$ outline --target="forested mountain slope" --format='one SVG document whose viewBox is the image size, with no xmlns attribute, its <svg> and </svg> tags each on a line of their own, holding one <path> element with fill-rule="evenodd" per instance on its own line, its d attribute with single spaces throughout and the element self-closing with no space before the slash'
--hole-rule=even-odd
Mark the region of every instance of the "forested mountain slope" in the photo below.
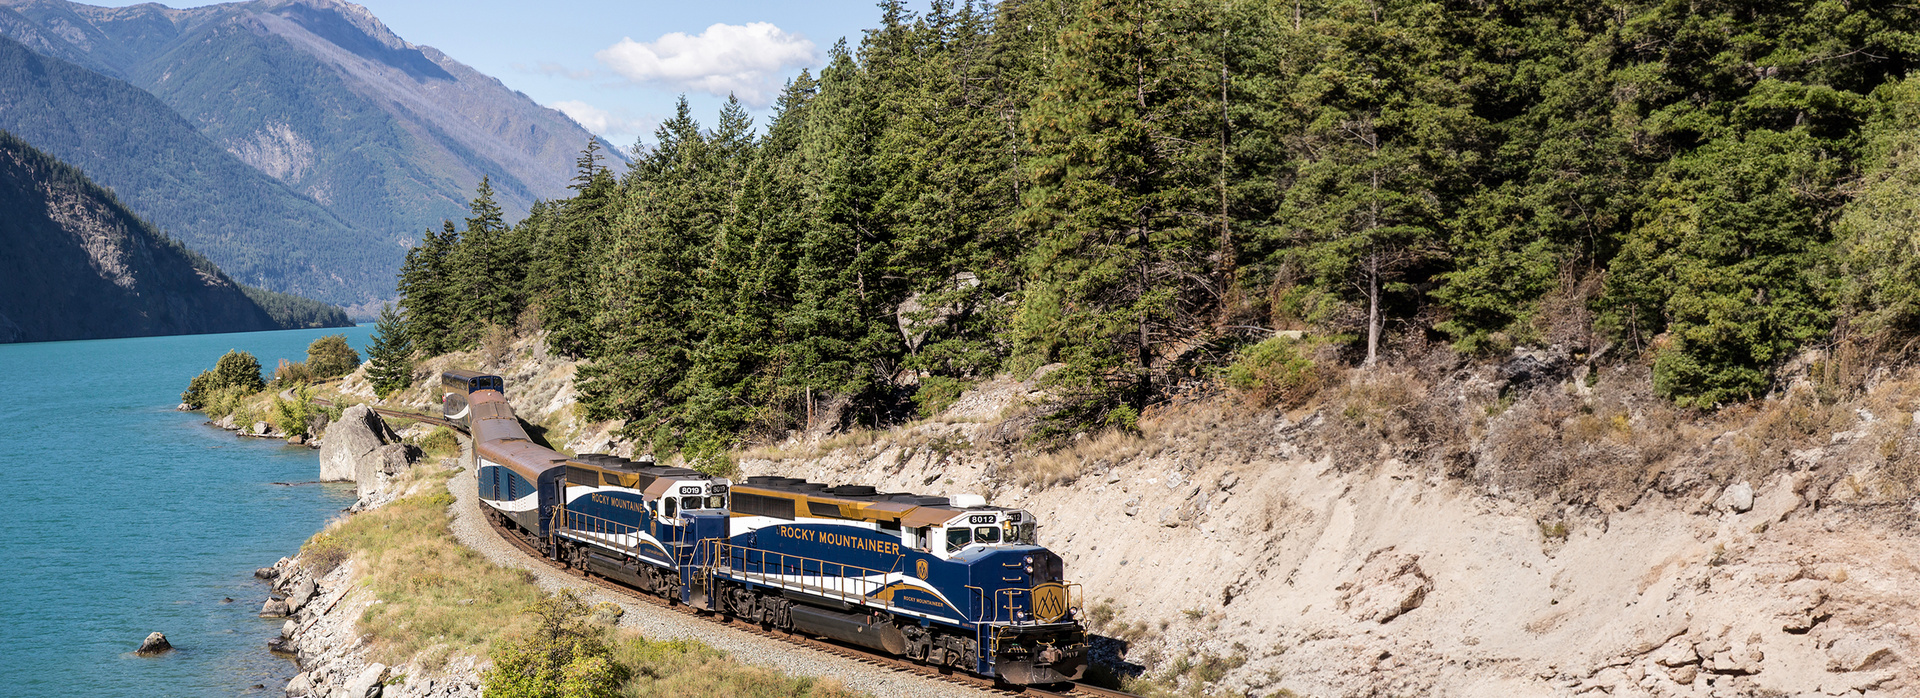
<svg viewBox="0 0 1920 698">
<path fill-rule="evenodd" d="M 212 143 L 154 96 L 131 85 L 59 60 L 36 54 L 15 42 L 0 36 L 0 128 L 81 169 L 100 184 L 113 189 L 130 208 L 215 261 L 245 283 L 337 301 L 355 300 L 382 286 L 405 248 L 390 242 L 378 245 L 370 236 Z"/>
<path fill-rule="evenodd" d="M 379 259 L 362 260 L 342 274 L 391 274 L 401 251 L 424 230 L 463 211 L 465 195 L 483 176 L 490 177 L 507 215 L 518 218 L 537 199 L 563 197 L 571 160 L 591 136 L 576 123 L 429 47 L 411 44 L 392 33 L 364 7 L 334 0 L 266 0 L 178 10 L 152 4 L 107 9 L 57 0 L 4 0 L 0 2 L 0 31 L 46 54 L 60 56 L 126 80 L 158 96 L 221 147 L 381 239 Z M 355 280 L 352 287 L 361 294 L 390 292 Z"/>
<path fill-rule="evenodd" d="M 8 251 L 0 257 L 0 342 L 41 341 L 278 329 L 276 322 L 213 264 L 152 228 L 117 201 L 112 193 L 88 181 L 83 174 L 4 132 L 0 132 L 0 246 Z"/>
</svg>

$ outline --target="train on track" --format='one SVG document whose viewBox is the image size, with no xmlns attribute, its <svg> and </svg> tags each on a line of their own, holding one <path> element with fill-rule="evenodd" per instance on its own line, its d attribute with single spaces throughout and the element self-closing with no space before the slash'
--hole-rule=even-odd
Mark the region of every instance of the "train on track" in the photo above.
<svg viewBox="0 0 1920 698">
<path fill-rule="evenodd" d="M 858 485 L 829 486 L 794 478 L 750 477 L 740 484 L 689 469 L 601 454 L 570 456 L 534 443 L 508 404 L 501 377 L 472 371 L 443 373 L 443 415 L 467 428 L 472 437 L 480 498 L 493 518 L 544 554 L 579 570 L 702 609 L 770 627 L 824 637 L 938 667 L 948 667 L 1016 685 L 1055 684 L 1080 679 L 1088 662 L 1079 586 L 1066 580 L 1062 558 L 1035 543 L 1036 519 L 1025 510 L 988 506 L 980 496 L 933 496 L 884 492 Z"/>
</svg>

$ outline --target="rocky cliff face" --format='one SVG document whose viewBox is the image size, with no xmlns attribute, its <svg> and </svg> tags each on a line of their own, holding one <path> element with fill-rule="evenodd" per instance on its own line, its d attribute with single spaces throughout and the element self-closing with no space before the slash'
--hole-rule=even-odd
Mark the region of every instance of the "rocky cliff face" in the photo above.
<svg viewBox="0 0 1920 698">
<path fill-rule="evenodd" d="M 277 329 L 272 319 L 215 266 L 157 232 L 80 173 L 0 131 L 0 244 L 7 252 L 0 256 L 0 341 L 11 342 L 85 339 Z"/>
<path fill-rule="evenodd" d="M 1032 385 L 1000 380 L 970 394 L 935 420 L 901 429 L 813 442 L 801 437 L 742 459 L 744 475 L 773 474 L 901 491 L 984 494 L 994 504 L 1026 508 L 1039 515 L 1041 543 L 1065 555 L 1070 578 L 1083 584 L 1094 630 L 1106 639 L 1111 665 L 1206 695 L 1714 696 L 1913 695 L 1920 687 L 1909 670 L 1920 649 L 1919 606 L 1907 590 L 1920 588 L 1920 536 L 1914 533 L 1910 492 L 1877 475 L 1887 466 L 1849 450 L 1852 443 L 1898 444 L 1920 436 L 1908 416 L 1844 415 L 1851 428 L 1810 438 L 1827 444 L 1770 464 L 1764 449 L 1739 468 L 1716 462 L 1722 449 L 1767 427 L 1767 420 L 1728 414 L 1735 428 L 1676 451 L 1650 489 L 1594 498 L 1492 486 L 1465 476 L 1473 459 L 1450 470 L 1413 458 L 1399 438 L 1373 431 L 1357 451 L 1323 447 L 1342 419 L 1337 410 L 1247 410 L 1224 397 L 1151 412 L 1144 437 L 1086 435 L 1051 456 L 1023 449 L 1005 416 L 1046 397 Z M 1572 386 L 1546 386 L 1546 397 L 1522 399 L 1510 409 L 1524 411 Z M 1478 429 L 1480 451 L 1501 431 L 1497 417 Z M 1915 386 L 1889 377 L 1877 401 Z M 1637 445 L 1650 449 L 1660 437 L 1643 432 Z M 1619 423 L 1652 431 L 1636 416 Z"/>
</svg>

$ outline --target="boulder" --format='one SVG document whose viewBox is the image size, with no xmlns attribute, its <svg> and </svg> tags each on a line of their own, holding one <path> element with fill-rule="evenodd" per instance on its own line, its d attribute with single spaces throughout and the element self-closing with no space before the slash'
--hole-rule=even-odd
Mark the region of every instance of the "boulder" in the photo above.
<svg viewBox="0 0 1920 698">
<path fill-rule="evenodd" d="M 271 598 L 265 602 L 259 616 L 265 618 L 281 618 L 289 615 L 289 608 L 287 602 L 283 600 Z"/>
<path fill-rule="evenodd" d="M 290 680 L 285 689 L 285 694 L 291 698 L 307 696 L 311 694 L 314 688 L 312 680 L 308 673 L 303 672 L 296 675 Z"/>
<path fill-rule="evenodd" d="M 281 630 L 281 636 L 285 638 L 291 638 L 297 632 L 297 624 L 292 620 L 288 620 L 283 623 Z"/>
<path fill-rule="evenodd" d="M 372 409 L 364 405 L 356 405 L 346 409 L 338 421 L 329 427 L 320 452 L 320 480 L 332 482 L 343 481 L 356 481 L 363 462 L 373 463 L 368 457 L 384 446 L 399 441 L 398 437 Z"/>
<path fill-rule="evenodd" d="M 316 585 L 310 580 L 303 580 L 295 584 L 285 600 L 289 614 L 296 613 L 312 598 L 316 591 Z"/>
<path fill-rule="evenodd" d="M 254 576 L 259 579 L 266 580 L 272 580 L 278 575 L 279 571 L 276 567 L 264 567 L 255 569 Z"/>
<path fill-rule="evenodd" d="M 336 698 L 379 698 L 383 689 L 382 682 L 386 673 L 386 667 L 378 663 L 373 663 L 368 665 L 360 672 L 345 683 L 342 690 L 331 694 Z"/>
<path fill-rule="evenodd" d="M 1357 620 L 1385 623 L 1421 605 L 1434 585 L 1418 564 L 1419 555 L 1395 552 L 1392 546 L 1371 553 L 1352 581 L 1340 585 L 1336 590 L 1342 592 L 1340 607 Z"/>
<path fill-rule="evenodd" d="M 147 636 L 135 653 L 144 656 L 150 656 L 164 653 L 173 649 L 166 637 L 161 632 L 153 632 Z"/>
<path fill-rule="evenodd" d="M 295 434 L 287 437 L 287 443 L 290 445 L 305 445 L 305 437 L 299 434 Z"/>
<path fill-rule="evenodd" d="M 234 430 L 238 428 L 232 415 L 230 414 L 221 418 L 219 421 L 215 422 L 215 425 L 227 430 Z"/>
<path fill-rule="evenodd" d="M 266 435 L 269 431 L 269 425 L 263 421 L 256 421 L 251 425 L 251 429 L 248 433 L 256 435 Z"/>
<path fill-rule="evenodd" d="M 359 460 L 356 467 L 357 496 L 364 500 L 374 493 L 379 487 L 382 475 L 390 476 L 405 471 L 418 459 L 421 452 L 416 446 L 400 443 L 390 443 L 379 447 Z"/>
<path fill-rule="evenodd" d="M 1754 504 L 1754 490 L 1748 482 L 1741 482 L 1727 488 L 1721 495 L 1719 502 L 1725 509 L 1738 513 L 1743 513 L 1752 509 Z"/>
</svg>

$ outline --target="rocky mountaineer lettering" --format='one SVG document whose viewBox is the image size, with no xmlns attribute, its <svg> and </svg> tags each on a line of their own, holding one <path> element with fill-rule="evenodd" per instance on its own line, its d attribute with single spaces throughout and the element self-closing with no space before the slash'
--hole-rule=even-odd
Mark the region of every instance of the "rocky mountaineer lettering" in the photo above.
<svg viewBox="0 0 1920 698">
<path fill-rule="evenodd" d="M 777 534 L 787 538 L 879 553 L 886 555 L 900 555 L 900 547 L 898 543 L 816 530 L 779 526 Z"/>
<path fill-rule="evenodd" d="M 617 499 L 604 494 L 595 493 L 589 495 L 591 501 L 596 503 L 634 511 L 645 511 L 644 507 L 639 503 L 624 499 Z"/>
</svg>

